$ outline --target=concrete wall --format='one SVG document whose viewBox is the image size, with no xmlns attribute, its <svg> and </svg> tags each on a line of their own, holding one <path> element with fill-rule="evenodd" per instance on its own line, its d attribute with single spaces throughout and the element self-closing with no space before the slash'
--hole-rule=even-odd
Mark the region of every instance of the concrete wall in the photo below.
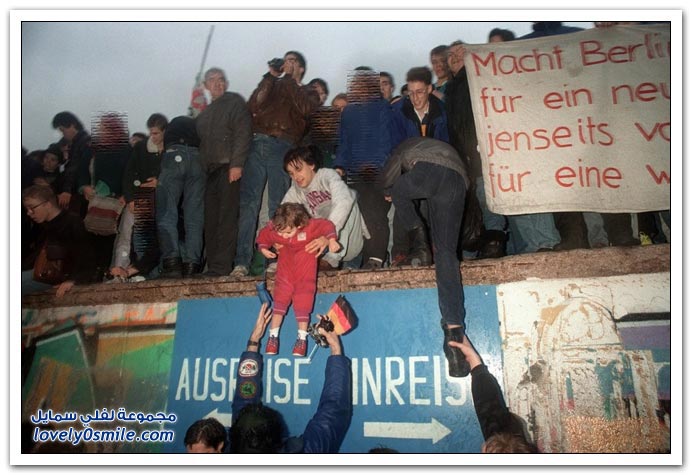
<svg viewBox="0 0 692 475">
<path fill-rule="evenodd" d="M 572 268 L 579 277 L 566 278 L 558 272 L 543 278 L 523 275 L 516 281 L 499 281 L 491 276 L 521 274 L 529 267 L 524 257 L 474 263 L 464 271 L 468 334 L 504 389 L 509 408 L 524 418 L 532 437 L 545 452 L 659 452 L 670 447 L 670 262 L 665 247 L 652 246 L 659 256 L 644 248 L 629 256 L 630 267 L 654 272 L 599 276 L 606 260 L 621 261 L 622 255 L 609 250 L 552 254 L 530 263 L 536 270 Z M 146 303 L 122 303 L 52 306 L 47 295 L 25 300 L 22 311 L 23 371 L 21 417 L 25 420 L 40 408 L 83 412 L 106 408 L 175 413 L 178 421 L 164 425 L 176 432 L 174 444 L 114 443 L 87 444 L 87 450 L 101 452 L 140 452 L 181 451 L 185 429 L 194 420 L 209 414 L 228 421 L 238 358 L 260 307 L 254 292 L 254 279 L 235 282 L 226 281 L 178 283 L 178 295 L 197 297 Z M 347 354 L 352 360 L 354 414 L 342 451 L 360 453 L 379 444 L 407 452 L 478 452 L 482 440 L 472 405 L 469 377 L 461 380 L 446 376 L 436 292 L 430 283 L 431 269 L 322 274 L 314 312 L 323 314 L 339 293 L 346 295 L 359 318 L 358 327 L 342 339 Z M 291 434 L 300 434 L 317 406 L 327 351 L 319 349 L 311 363 L 289 356 L 296 326 L 290 313 L 282 329 L 282 352 L 265 360 L 265 402 L 282 411 Z M 151 282 L 144 287 L 97 286 L 106 302 L 116 293 L 155 292 Z M 203 298 L 217 293 L 221 298 Z"/>
</svg>

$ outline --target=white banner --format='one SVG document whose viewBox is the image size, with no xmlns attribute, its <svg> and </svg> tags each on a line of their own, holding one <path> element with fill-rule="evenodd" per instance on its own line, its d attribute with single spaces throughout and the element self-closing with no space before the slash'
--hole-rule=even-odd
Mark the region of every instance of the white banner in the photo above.
<svg viewBox="0 0 692 475">
<path fill-rule="evenodd" d="M 464 62 L 467 71 L 482 162 L 486 196 L 489 209 L 501 214 L 515 214 L 560 211 L 637 212 L 670 209 L 670 25 L 620 26 L 536 39 L 466 46 Z"/>
</svg>

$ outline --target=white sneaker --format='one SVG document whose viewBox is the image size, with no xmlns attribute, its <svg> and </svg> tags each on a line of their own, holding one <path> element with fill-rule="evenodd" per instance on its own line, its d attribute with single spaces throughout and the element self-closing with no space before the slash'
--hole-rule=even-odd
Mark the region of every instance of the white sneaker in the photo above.
<svg viewBox="0 0 692 475">
<path fill-rule="evenodd" d="M 133 283 L 139 282 L 146 281 L 146 279 L 144 276 L 140 275 L 135 275 L 131 277 L 126 281 Z"/>
<path fill-rule="evenodd" d="M 230 274 L 231 277 L 238 278 L 247 276 L 249 273 L 249 271 L 247 267 L 243 265 L 238 265 L 237 264 Z"/>
<path fill-rule="evenodd" d="M 266 269 L 266 273 L 270 275 L 276 274 L 277 270 L 277 262 L 273 262 L 269 264 Z"/>
</svg>

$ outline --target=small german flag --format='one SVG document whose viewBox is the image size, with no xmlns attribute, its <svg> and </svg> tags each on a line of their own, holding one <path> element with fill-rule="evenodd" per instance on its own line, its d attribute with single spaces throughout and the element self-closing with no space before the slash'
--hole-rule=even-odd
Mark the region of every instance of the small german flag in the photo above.
<svg viewBox="0 0 692 475">
<path fill-rule="evenodd" d="M 334 333 L 337 335 L 343 335 L 354 327 L 356 323 L 356 317 L 351 306 L 350 305 L 343 295 L 340 295 L 331 306 L 325 315 L 334 324 Z"/>
</svg>

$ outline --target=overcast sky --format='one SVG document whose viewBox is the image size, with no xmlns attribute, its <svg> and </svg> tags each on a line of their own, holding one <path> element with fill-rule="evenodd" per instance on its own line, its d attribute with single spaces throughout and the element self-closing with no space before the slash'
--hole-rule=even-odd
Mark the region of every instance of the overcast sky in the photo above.
<svg viewBox="0 0 692 475">
<path fill-rule="evenodd" d="M 58 112 L 70 109 L 89 129 L 91 118 L 99 111 L 112 110 L 128 113 L 130 131 L 146 131 L 145 123 L 150 113 L 161 112 L 170 118 L 187 113 L 191 89 L 200 66 L 206 40 L 212 23 L 194 22 L 32 22 L 24 21 L 21 28 L 22 144 L 29 150 L 44 148 L 61 137 L 51 126 L 52 117 Z M 305 82 L 318 76 L 329 83 L 330 97 L 346 90 L 346 73 L 357 66 L 364 65 L 393 73 L 397 89 L 403 84 L 406 71 L 413 66 L 429 65 L 430 48 L 460 39 L 468 43 L 486 43 L 488 31 L 495 27 L 511 29 L 518 37 L 531 31 L 531 22 L 293 22 L 216 22 L 205 67 L 217 66 L 223 68 L 229 77 L 229 89 L 248 98 L 266 70 L 267 61 L 290 50 L 298 50 L 305 55 L 307 62 Z M 565 22 L 569 25 L 591 28 L 593 22 Z"/>
</svg>

